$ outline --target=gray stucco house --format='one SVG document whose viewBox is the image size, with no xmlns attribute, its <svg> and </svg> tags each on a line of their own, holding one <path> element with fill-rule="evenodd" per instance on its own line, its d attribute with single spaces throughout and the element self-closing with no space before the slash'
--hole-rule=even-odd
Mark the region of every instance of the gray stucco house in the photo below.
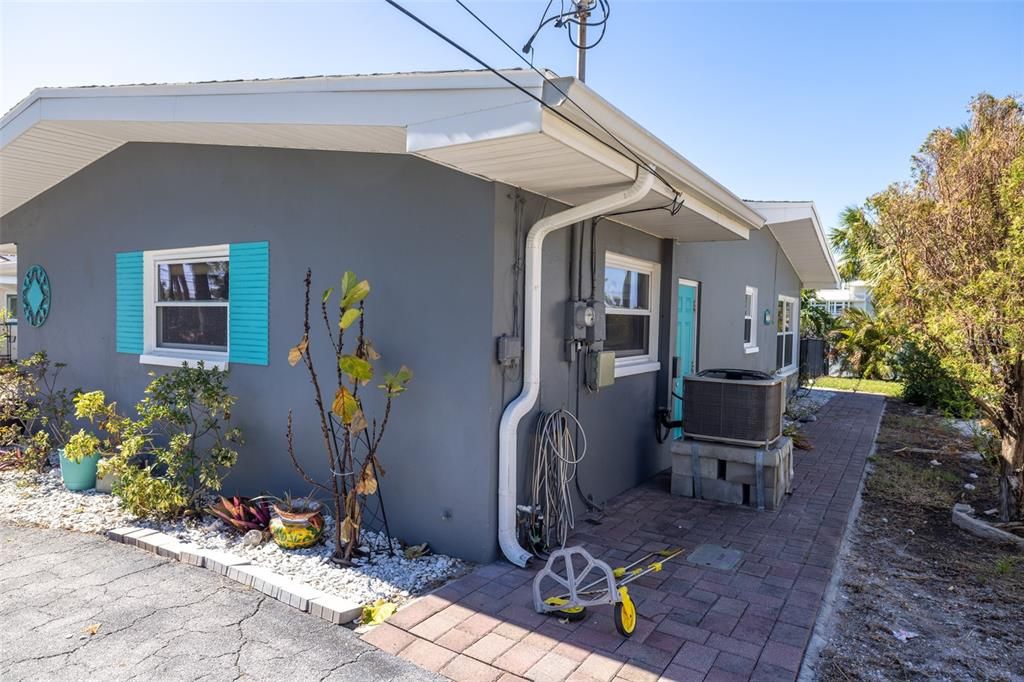
<svg viewBox="0 0 1024 682">
<path fill-rule="evenodd" d="M 66 363 L 73 384 L 104 389 L 123 405 L 135 404 L 155 367 L 202 359 L 229 368 L 247 444 L 226 485 L 243 493 L 304 488 L 285 452 L 286 414 L 296 409 L 297 445 L 313 471 L 320 461 L 307 377 L 287 364 L 287 351 L 301 336 L 303 275 L 311 266 L 316 290 L 333 285 L 346 268 L 372 281 L 370 333 L 385 362 L 413 367 L 416 379 L 399 403 L 381 455 L 388 473 L 383 483 L 392 528 L 401 538 L 473 560 L 490 560 L 502 552 L 516 561 L 515 505 L 525 499 L 527 465 L 538 412 L 566 407 L 579 417 L 590 446 L 579 472 L 583 490 L 600 502 L 669 466 L 669 445 L 656 441 L 656 411 L 679 409 L 671 392 L 680 375 L 708 367 L 741 367 L 796 374 L 799 290 L 836 286 L 836 271 L 813 203 L 744 202 L 576 79 L 514 72 L 453 72 L 36 90 L 0 123 L 0 244 L 16 244 L 19 278 L 34 263 L 47 269 L 53 290 L 49 318 L 40 326 L 21 325 L 20 354 L 42 349 Z M 162 270 L 197 261 L 232 271 L 229 296 L 210 295 L 214 324 L 191 329 L 188 315 L 162 309 L 155 283 Z M 616 353 L 608 373 L 597 373 L 588 351 L 602 348 Z M 569 307 L 586 318 L 579 326 Z"/>
</svg>

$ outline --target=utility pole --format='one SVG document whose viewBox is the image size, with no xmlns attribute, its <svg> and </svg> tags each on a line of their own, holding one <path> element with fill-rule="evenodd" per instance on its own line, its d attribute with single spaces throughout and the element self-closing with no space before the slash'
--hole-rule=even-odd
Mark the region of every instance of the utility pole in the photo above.
<svg viewBox="0 0 1024 682">
<path fill-rule="evenodd" d="M 585 82 L 586 70 L 586 42 L 587 26 L 586 21 L 590 14 L 590 0 L 573 0 L 576 8 L 576 16 L 578 20 L 578 34 L 577 77 L 581 82 Z"/>
</svg>

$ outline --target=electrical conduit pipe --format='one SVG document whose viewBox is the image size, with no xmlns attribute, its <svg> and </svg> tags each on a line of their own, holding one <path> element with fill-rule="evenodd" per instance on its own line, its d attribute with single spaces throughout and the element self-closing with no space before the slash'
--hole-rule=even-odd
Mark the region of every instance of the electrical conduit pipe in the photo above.
<svg viewBox="0 0 1024 682">
<path fill-rule="evenodd" d="M 501 418 L 499 429 L 499 443 L 498 538 L 501 551 L 510 562 L 524 568 L 532 555 L 521 547 L 516 536 L 516 501 L 518 442 L 518 428 L 522 420 L 535 406 L 540 391 L 541 301 L 542 279 L 542 249 L 545 238 L 552 232 L 578 222 L 627 207 L 645 198 L 653 186 L 655 176 L 639 167 L 637 178 L 629 188 L 543 218 L 534 224 L 528 232 L 525 249 L 524 343 L 523 354 L 523 386 L 520 395 L 508 405 Z"/>
</svg>

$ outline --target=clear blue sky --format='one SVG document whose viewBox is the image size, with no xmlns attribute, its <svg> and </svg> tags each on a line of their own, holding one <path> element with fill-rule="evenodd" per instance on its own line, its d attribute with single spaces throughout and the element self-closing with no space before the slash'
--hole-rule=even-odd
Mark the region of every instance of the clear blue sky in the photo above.
<svg viewBox="0 0 1024 682">
<path fill-rule="evenodd" d="M 828 228 L 842 208 L 908 175 L 908 159 L 933 127 L 961 124 L 970 98 L 981 90 L 1000 95 L 1024 93 L 1024 3 L 654 2 L 614 0 L 606 40 L 589 55 L 588 84 L 739 195 L 751 199 L 814 199 Z M 38 86 L 183 81 L 476 67 L 469 60 L 381 2 L 14 3 L 3 0 L 0 12 L 0 107 L 6 110 Z M 406 3 L 408 7 L 496 66 L 518 66 L 516 58 L 450 0 Z M 539 19 L 547 0 L 519 2 L 465 0 L 514 45 L 522 45 Z M 535 63 L 565 75 L 574 73 L 574 53 L 562 32 L 548 27 L 537 40 Z"/>
</svg>

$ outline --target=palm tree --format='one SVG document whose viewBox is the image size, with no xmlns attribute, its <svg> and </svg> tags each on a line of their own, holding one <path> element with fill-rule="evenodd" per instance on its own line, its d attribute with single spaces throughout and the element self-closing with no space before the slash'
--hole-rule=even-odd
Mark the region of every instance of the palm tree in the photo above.
<svg viewBox="0 0 1024 682">
<path fill-rule="evenodd" d="M 830 243 L 839 256 L 838 272 L 844 281 L 861 280 L 863 276 L 865 252 L 873 242 L 873 236 L 874 228 L 865 209 L 859 206 L 847 206 L 840 215 L 840 225 L 834 228 L 830 237 Z"/>
<path fill-rule="evenodd" d="M 799 329 L 803 338 L 816 338 L 825 339 L 834 326 L 837 319 L 824 307 L 814 290 L 806 289 L 801 292 Z"/>
<path fill-rule="evenodd" d="M 863 310 L 850 308 L 844 311 L 839 317 L 835 328 L 830 334 L 830 340 L 844 370 L 859 378 L 888 380 L 893 378 L 893 371 L 890 362 L 896 347 L 896 336 L 890 325 L 884 321 L 871 316 Z"/>
</svg>

